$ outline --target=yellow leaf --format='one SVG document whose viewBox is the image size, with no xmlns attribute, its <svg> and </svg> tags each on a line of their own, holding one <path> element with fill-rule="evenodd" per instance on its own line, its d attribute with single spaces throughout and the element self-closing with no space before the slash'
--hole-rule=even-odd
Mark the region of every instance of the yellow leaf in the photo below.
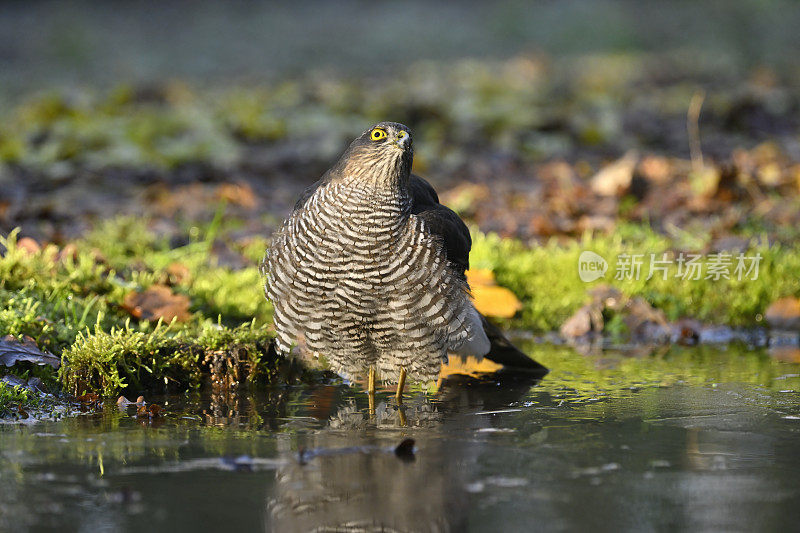
<svg viewBox="0 0 800 533">
<path fill-rule="evenodd" d="M 490 269 L 471 269 L 466 271 L 466 276 L 470 287 L 474 287 L 478 285 L 496 285 L 494 274 Z"/>
<path fill-rule="evenodd" d="M 505 318 L 513 317 L 516 312 L 522 309 L 522 304 L 511 291 L 503 287 L 497 286 L 493 271 L 486 269 L 473 269 L 466 272 L 467 280 L 470 286 L 474 305 L 479 312 L 486 316 Z"/>
<path fill-rule="evenodd" d="M 503 287 L 493 286 L 476 285 L 472 290 L 472 295 L 474 304 L 477 310 L 484 315 L 490 317 L 509 318 L 514 316 L 518 311 L 522 309 L 522 304 L 510 290 Z"/>
<path fill-rule="evenodd" d="M 495 372 L 503 368 L 503 366 L 487 359 L 483 358 L 479 361 L 474 357 L 470 356 L 465 359 L 459 356 L 451 355 L 448 362 L 442 365 L 439 376 L 440 380 L 453 375 L 464 375 L 473 377 L 477 377 L 482 374 L 486 374 Z"/>
</svg>

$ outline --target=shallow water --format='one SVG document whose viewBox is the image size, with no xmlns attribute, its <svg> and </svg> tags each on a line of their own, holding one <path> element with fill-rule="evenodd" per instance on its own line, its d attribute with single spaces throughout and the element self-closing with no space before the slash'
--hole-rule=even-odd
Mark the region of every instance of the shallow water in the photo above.
<svg viewBox="0 0 800 533">
<path fill-rule="evenodd" d="M 554 370 L 539 384 L 499 377 L 488 380 L 450 379 L 436 396 L 412 393 L 399 411 L 389 392 L 379 395 L 375 416 L 369 416 L 366 395 L 340 384 L 248 391 L 233 396 L 205 394 L 147 398 L 166 406 L 166 416 L 152 420 L 137 419 L 132 408 L 120 411 L 115 405 L 61 420 L 0 426 L 0 530 L 258 531 L 366 530 L 379 525 L 394 531 L 525 531 L 690 529 L 695 530 L 768 531 L 796 529 L 800 492 L 800 364 L 741 349 L 675 349 L 663 353 L 580 355 L 569 349 L 530 345 L 528 351 Z M 408 436 L 416 441 L 414 460 L 396 456 L 391 450 Z"/>
</svg>

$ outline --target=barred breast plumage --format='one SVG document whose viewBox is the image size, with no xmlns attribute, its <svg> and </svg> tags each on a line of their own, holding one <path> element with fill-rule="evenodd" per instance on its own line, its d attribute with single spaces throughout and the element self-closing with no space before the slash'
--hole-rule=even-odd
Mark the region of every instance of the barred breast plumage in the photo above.
<svg viewBox="0 0 800 533">
<path fill-rule="evenodd" d="M 449 352 L 460 350 L 480 358 L 492 349 L 484 321 L 471 304 L 465 274 L 470 245 L 469 232 L 455 213 L 440 205 L 432 186 L 410 172 L 412 154 L 410 133 L 404 125 L 383 122 L 371 128 L 354 141 L 336 165 L 302 196 L 280 230 L 274 235 L 262 268 L 267 277 L 265 293 L 273 304 L 277 351 L 287 353 L 296 343 L 301 349 L 324 357 L 336 373 L 354 380 L 372 366 L 383 379 L 394 380 L 402 367 L 413 378 L 424 381 L 434 380 Z"/>
</svg>

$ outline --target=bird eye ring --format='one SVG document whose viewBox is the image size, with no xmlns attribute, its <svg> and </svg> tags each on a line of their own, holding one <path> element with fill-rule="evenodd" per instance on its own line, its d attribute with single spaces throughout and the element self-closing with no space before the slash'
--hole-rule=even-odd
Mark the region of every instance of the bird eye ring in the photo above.
<svg viewBox="0 0 800 533">
<path fill-rule="evenodd" d="M 384 129 L 378 128 L 374 128 L 376 129 L 373 129 L 370 135 L 370 139 L 373 141 L 378 141 L 383 139 L 387 137 L 387 133 Z"/>
</svg>

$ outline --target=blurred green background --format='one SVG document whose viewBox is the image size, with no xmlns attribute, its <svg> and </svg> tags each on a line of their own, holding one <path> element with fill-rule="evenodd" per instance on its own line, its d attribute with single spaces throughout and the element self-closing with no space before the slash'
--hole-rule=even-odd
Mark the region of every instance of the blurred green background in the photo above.
<svg viewBox="0 0 800 533">
<path fill-rule="evenodd" d="M 0 79 L 5 92 L 21 92 L 63 84 L 80 86 L 115 85 L 121 82 L 143 83 L 177 77 L 224 85 L 239 80 L 269 80 L 319 69 L 362 74 L 390 74 L 397 68 L 419 60 L 450 60 L 462 58 L 506 58 L 520 53 L 541 52 L 557 58 L 585 54 L 630 53 L 667 53 L 682 61 L 699 61 L 745 69 L 763 65 L 778 67 L 797 76 L 795 53 L 800 47 L 800 8 L 790 0 L 658 1 L 564 0 L 560 1 L 438 2 L 407 0 L 400 2 L 351 1 L 337 2 L 169 1 L 159 2 L 86 1 L 4 2 L 0 8 Z"/>
</svg>

